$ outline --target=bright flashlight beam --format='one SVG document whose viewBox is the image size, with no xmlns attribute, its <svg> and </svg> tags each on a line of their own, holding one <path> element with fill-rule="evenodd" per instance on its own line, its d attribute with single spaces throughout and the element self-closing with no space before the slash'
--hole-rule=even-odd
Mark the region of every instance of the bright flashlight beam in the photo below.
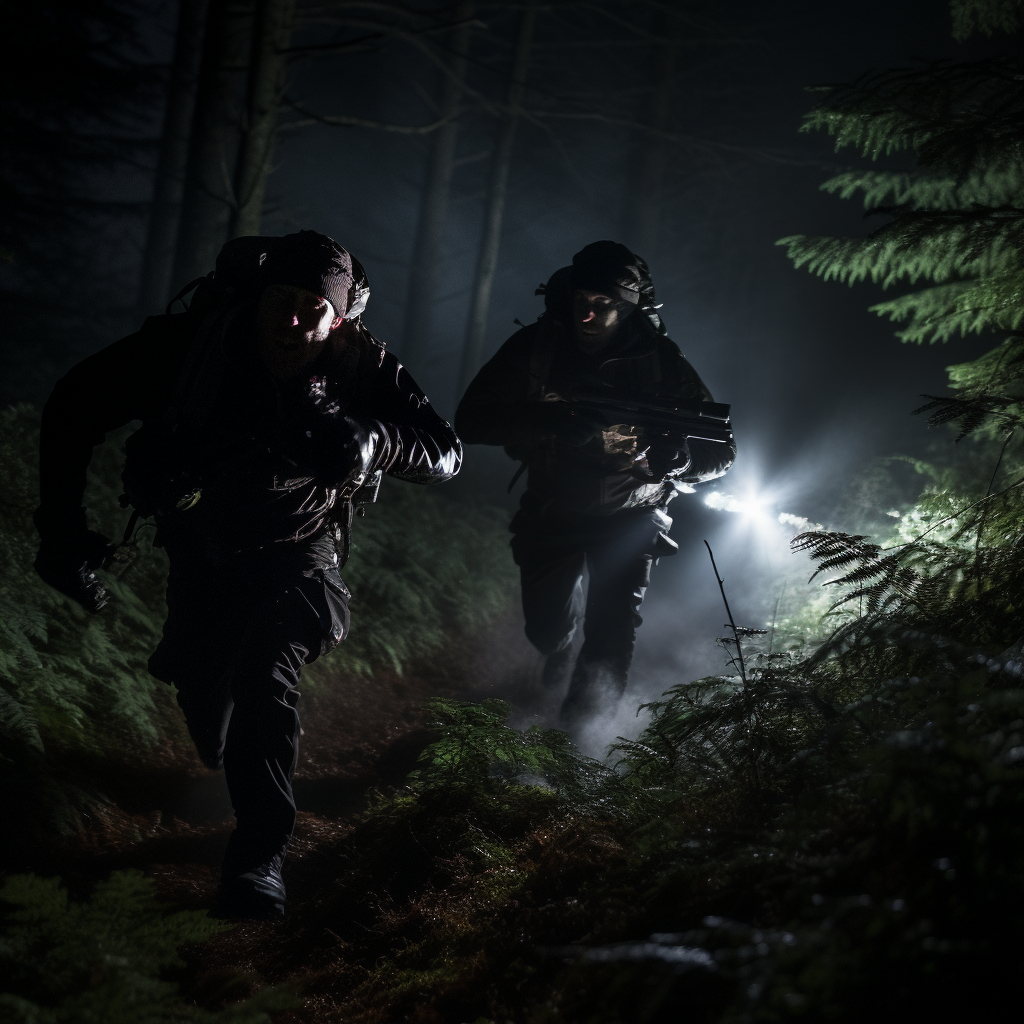
<svg viewBox="0 0 1024 1024">
<path fill-rule="evenodd" d="M 760 516 L 765 514 L 765 501 L 756 498 L 740 499 L 730 495 L 724 494 L 716 490 L 706 494 L 705 503 L 709 507 L 748 516 Z"/>
<path fill-rule="evenodd" d="M 711 508 L 738 514 L 746 518 L 765 521 L 776 516 L 769 507 L 769 500 L 763 497 L 755 496 L 742 499 L 717 491 L 711 491 L 704 497 L 705 504 Z M 823 530 L 821 524 L 813 523 L 809 519 L 783 512 L 777 514 L 777 523 L 803 531 Z"/>
</svg>

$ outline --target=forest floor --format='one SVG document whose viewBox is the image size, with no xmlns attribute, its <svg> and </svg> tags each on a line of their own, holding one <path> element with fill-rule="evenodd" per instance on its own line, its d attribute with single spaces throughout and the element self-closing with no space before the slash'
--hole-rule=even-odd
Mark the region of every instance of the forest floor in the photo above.
<svg viewBox="0 0 1024 1024">
<path fill-rule="evenodd" d="M 539 659 L 522 638 L 521 625 L 510 617 L 494 625 L 472 653 L 455 656 L 443 652 L 408 675 L 378 669 L 373 675 L 347 679 L 335 673 L 305 689 L 300 706 L 304 726 L 294 787 L 299 814 L 285 867 L 289 912 L 282 922 L 244 922 L 185 952 L 189 967 L 181 979 L 183 991 L 207 1006 L 244 997 L 265 983 L 305 982 L 309 964 L 275 962 L 275 950 L 332 946 L 332 935 L 307 935 L 305 908 L 312 907 L 338 873 L 346 839 L 374 794 L 399 788 L 432 738 L 424 726 L 424 705 L 431 696 L 476 701 L 495 696 L 512 702 L 522 718 L 540 709 Z M 214 902 L 222 856 L 234 824 L 223 773 L 206 770 L 192 752 L 182 726 L 178 740 L 140 763 L 100 761 L 81 766 L 96 782 L 110 802 L 83 821 L 81 830 L 21 864 L 18 849 L 7 851 L 11 869 L 60 876 L 72 896 L 84 895 L 95 882 L 125 868 L 139 870 L 154 881 L 159 897 L 173 910 L 208 910 Z M 338 1018 L 316 1012 L 308 999 L 305 1009 L 289 1012 L 284 1019 L 303 1023 Z M 178 714 L 168 699 L 168 715 Z"/>
</svg>

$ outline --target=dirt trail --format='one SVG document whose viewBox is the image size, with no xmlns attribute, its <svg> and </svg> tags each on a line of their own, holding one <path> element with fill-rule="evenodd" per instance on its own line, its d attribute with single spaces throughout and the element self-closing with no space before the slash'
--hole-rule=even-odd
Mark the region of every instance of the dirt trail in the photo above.
<svg viewBox="0 0 1024 1024">
<path fill-rule="evenodd" d="M 208 966 L 269 973 L 267 963 L 255 964 L 258 937 L 268 929 L 302 929 L 302 905 L 313 899 L 332 867 L 322 862 L 321 851 L 345 836 L 373 790 L 401 785 L 430 736 L 424 727 L 423 704 L 434 695 L 474 701 L 491 696 L 530 698 L 522 689 L 536 676 L 537 658 L 525 642 L 518 622 L 501 622 L 480 639 L 474 651 L 456 658 L 440 654 L 412 675 L 379 670 L 371 677 L 343 678 L 339 675 L 306 690 L 299 704 L 304 726 L 294 790 L 300 814 L 285 869 L 290 908 L 289 918 L 282 924 L 244 924 L 203 947 Z M 208 909 L 215 896 L 219 866 L 233 821 L 223 774 L 205 771 L 185 748 L 147 765 L 90 765 L 117 803 L 89 817 L 78 835 L 15 869 L 62 876 L 72 893 L 85 891 L 94 881 L 116 870 L 136 868 L 153 878 L 164 901 L 178 909 Z M 201 974 L 204 965 L 192 965 Z"/>
</svg>

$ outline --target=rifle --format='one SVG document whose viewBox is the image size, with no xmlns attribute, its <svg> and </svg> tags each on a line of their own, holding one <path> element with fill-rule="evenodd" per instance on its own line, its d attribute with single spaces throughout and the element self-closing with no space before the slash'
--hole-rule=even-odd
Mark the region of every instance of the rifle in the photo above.
<svg viewBox="0 0 1024 1024">
<path fill-rule="evenodd" d="M 576 389 L 564 397 L 569 408 L 609 417 L 609 423 L 623 423 L 642 430 L 647 441 L 665 441 L 669 446 L 682 447 L 682 442 L 693 439 L 725 444 L 731 442 L 733 437 L 730 418 L 730 405 L 706 401 L 695 402 L 664 396 L 646 396 L 641 399 L 624 397 L 620 393 L 594 389 Z"/>
</svg>

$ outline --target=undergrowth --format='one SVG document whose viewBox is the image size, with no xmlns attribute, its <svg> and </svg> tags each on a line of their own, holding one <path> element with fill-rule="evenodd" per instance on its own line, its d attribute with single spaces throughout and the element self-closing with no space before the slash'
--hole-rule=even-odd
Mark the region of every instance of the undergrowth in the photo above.
<svg viewBox="0 0 1024 1024">
<path fill-rule="evenodd" d="M 220 978 L 219 990 L 204 992 L 206 1008 L 197 1004 L 194 994 L 183 992 L 171 973 L 185 965 L 177 950 L 185 944 L 203 943 L 231 926 L 210 920 L 203 911 L 170 911 L 157 901 L 152 881 L 135 872 L 125 870 L 96 885 L 89 897 L 73 901 L 58 880 L 26 875 L 11 875 L 0 889 L 0 962 L 4 978 L 0 1001 L 0 1021 L 27 1024 L 269 1024 L 272 1013 L 297 1005 L 295 995 L 283 988 L 263 988 L 244 998 L 239 995 L 237 979 Z M 252 989 L 255 979 L 244 979 L 245 987 Z"/>
<path fill-rule="evenodd" d="M 138 532 L 139 556 L 118 574 L 103 574 L 114 601 L 98 615 L 90 615 L 40 581 L 31 568 L 38 542 L 30 517 L 37 503 L 38 414 L 27 405 L 0 412 L 0 483 L 6 496 L 0 515 L 0 553 L 8 570 L 0 580 L 0 759 L 13 781 L 4 791 L 4 814 L 44 842 L 54 829 L 75 829 L 80 809 L 104 803 L 102 787 L 83 765 L 97 763 L 195 765 L 171 689 L 149 676 L 145 663 L 159 639 L 165 613 L 166 556 L 152 545 L 152 529 L 144 525 Z M 400 672 L 438 651 L 451 636 L 479 630 L 507 607 L 512 570 L 502 557 L 506 532 L 498 514 L 487 508 L 462 508 L 430 488 L 385 484 L 381 502 L 356 521 L 353 555 L 345 574 L 352 593 L 352 637 L 307 672 L 311 686 L 337 686 L 381 668 Z M 96 451 L 85 498 L 96 528 L 120 542 L 128 515 L 118 507 L 124 431 Z M 459 531 L 447 529 L 456 517 Z"/>
</svg>

